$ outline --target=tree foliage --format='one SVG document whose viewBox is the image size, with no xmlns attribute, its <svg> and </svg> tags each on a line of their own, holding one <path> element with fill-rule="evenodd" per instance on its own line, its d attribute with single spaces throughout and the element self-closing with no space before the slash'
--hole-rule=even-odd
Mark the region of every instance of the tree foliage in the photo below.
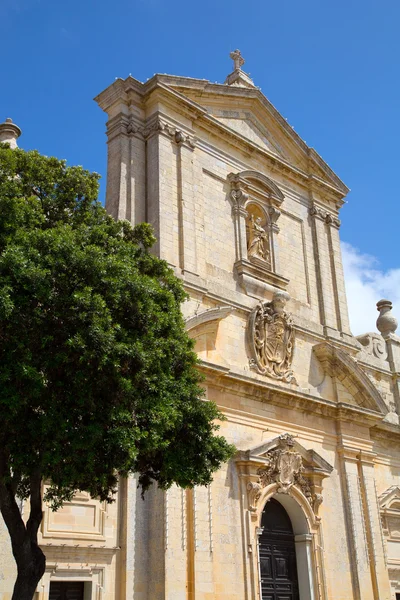
<svg viewBox="0 0 400 600">
<path fill-rule="evenodd" d="M 154 481 L 164 489 L 175 483 L 184 487 L 209 483 L 213 473 L 233 451 L 223 437 L 217 435 L 215 420 L 221 417 L 215 405 L 204 400 L 191 341 L 186 334 L 180 308 L 185 296 L 182 286 L 166 263 L 149 252 L 154 239 L 150 225 L 144 224 L 132 228 L 128 222 L 115 222 L 97 200 L 98 176 L 79 167 L 67 167 L 64 161 L 0 145 L 0 508 L 10 532 L 15 556 L 12 526 L 8 512 L 14 498 L 37 497 L 37 485 L 50 481 L 46 499 L 56 508 L 79 488 L 103 500 L 111 501 L 119 477 L 137 472 L 144 491 Z"/>
</svg>

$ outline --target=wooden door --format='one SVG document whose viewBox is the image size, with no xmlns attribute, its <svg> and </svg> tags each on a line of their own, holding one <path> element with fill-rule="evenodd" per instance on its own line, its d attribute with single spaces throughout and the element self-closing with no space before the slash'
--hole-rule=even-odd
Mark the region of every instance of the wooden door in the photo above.
<svg viewBox="0 0 400 600">
<path fill-rule="evenodd" d="M 272 498 L 266 505 L 263 512 L 261 524 L 263 531 L 259 540 L 259 551 L 262 600 L 299 600 L 295 545 L 293 530 L 288 514 L 280 503 Z"/>
<path fill-rule="evenodd" d="M 49 600 L 83 600 L 84 596 L 84 582 L 72 582 L 51 582 L 50 587 Z"/>
</svg>

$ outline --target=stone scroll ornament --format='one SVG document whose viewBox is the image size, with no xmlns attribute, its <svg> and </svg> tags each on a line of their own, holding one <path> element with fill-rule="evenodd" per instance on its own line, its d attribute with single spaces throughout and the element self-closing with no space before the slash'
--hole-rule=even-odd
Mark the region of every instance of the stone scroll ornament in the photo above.
<svg viewBox="0 0 400 600">
<path fill-rule="evenodd" d="M 292 317 L 285 309 L 287 298 L 287 294 L 276 292 L 271 302 L 261 302 L 252 312 L 249 319 L 248 332 L 251 351 L 253 356 L 250 361 L 250 366 L 262 374 L 278 380 L 289 382 L 294 382 L 294 375 L 291 367 L 294 348 L 294 330 Z"/>
</svg>

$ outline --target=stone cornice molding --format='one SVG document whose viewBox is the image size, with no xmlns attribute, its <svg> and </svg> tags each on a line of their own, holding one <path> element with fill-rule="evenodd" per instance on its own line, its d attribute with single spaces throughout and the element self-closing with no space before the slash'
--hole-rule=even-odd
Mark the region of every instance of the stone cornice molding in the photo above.
<svg viewBox="0 0 400 600">
<path fill-rule="evenodd" d="M 282 407 L 286 410 L 295 410 L 312 414 L 317 414 L 321 417 L 339 421 L 350 422 L 356 421 L 371 427 L 378 425 L 383 420 L 383 415 L 375 410 L 351 404 L 331 401 L 305 392 L 298 386 L 293 384 L 274 384 L 272 380 L 262 381 L 255 376 L 251 377 L 214 363 L 202 360 L 199 365 L 200 370 L 205 374 L 207 382 L 215 387 L 239 397 L 244 397 Z"/>
<path fill-rule="evenodd" d="M 323 342 L 313 346 L 313 352 L 321 363 L 326 373 L 331 377 L 335 377 L 347 387 L 359 406 L 367 408 L 384 416 L 388 413 L 388 409 L 381 395 L 361 368 L 355 359 L 342 350 L 327 342 Z"/>
<path fill-rule="evenodd" d="M 233 312 L 234 308 L 231 306 L 221 306 L 209 309 L 189 317 L 185 321 L 185 328 L 187 332 L 199 326 L 212 321 L 219 321 L 227 317 Z"/>
<path fill-rule="evenodd" d="M 162 116 L 157 113 L 144 123 L 132 115 L 129 116 L 123 113 L 120 113 L 108 121 L 107 126 L 108 139 L 110 140 L 119 135 L 126 135 L 130 137 L 137 137 L 146 140 L 150 139 L 153 135 L 158 134 L 164 135 L 174 141 L 177 145 L 186 147 L 193 151 L 196 146 L 196 142 L 194 137 L 181 129 Z"/>
</svg>

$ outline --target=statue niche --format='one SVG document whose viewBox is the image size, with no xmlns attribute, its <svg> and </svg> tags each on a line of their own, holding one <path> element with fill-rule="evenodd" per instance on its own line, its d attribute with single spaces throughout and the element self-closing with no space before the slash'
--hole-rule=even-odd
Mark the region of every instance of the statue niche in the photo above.
<svg viewBox="0 0 400 600">
<path fill-rule="evenodd" d="M 248 259 L 254 261 L 262 261 L 262 262 L 266 268 L 271 269 L 271 253 L 269 229 L 266 218 L 262 210 L 256 205 L 252 204 L 246 207 L 248 215 L 246 221 L 247 253 Z"/>
<path fill-rule="evenodd" d="M 290 383 L 295 380 L 291 367 L 294 348 L 294 330 L 292 317 L 285 309 L 288 297 L 286 293 L 276 291 L 271 302 L 260 302 L 252 312 L 249 319 L 248 331 L 250 347 L 253 355 L 249 365 L 261 374 Z"/>
</svg>

